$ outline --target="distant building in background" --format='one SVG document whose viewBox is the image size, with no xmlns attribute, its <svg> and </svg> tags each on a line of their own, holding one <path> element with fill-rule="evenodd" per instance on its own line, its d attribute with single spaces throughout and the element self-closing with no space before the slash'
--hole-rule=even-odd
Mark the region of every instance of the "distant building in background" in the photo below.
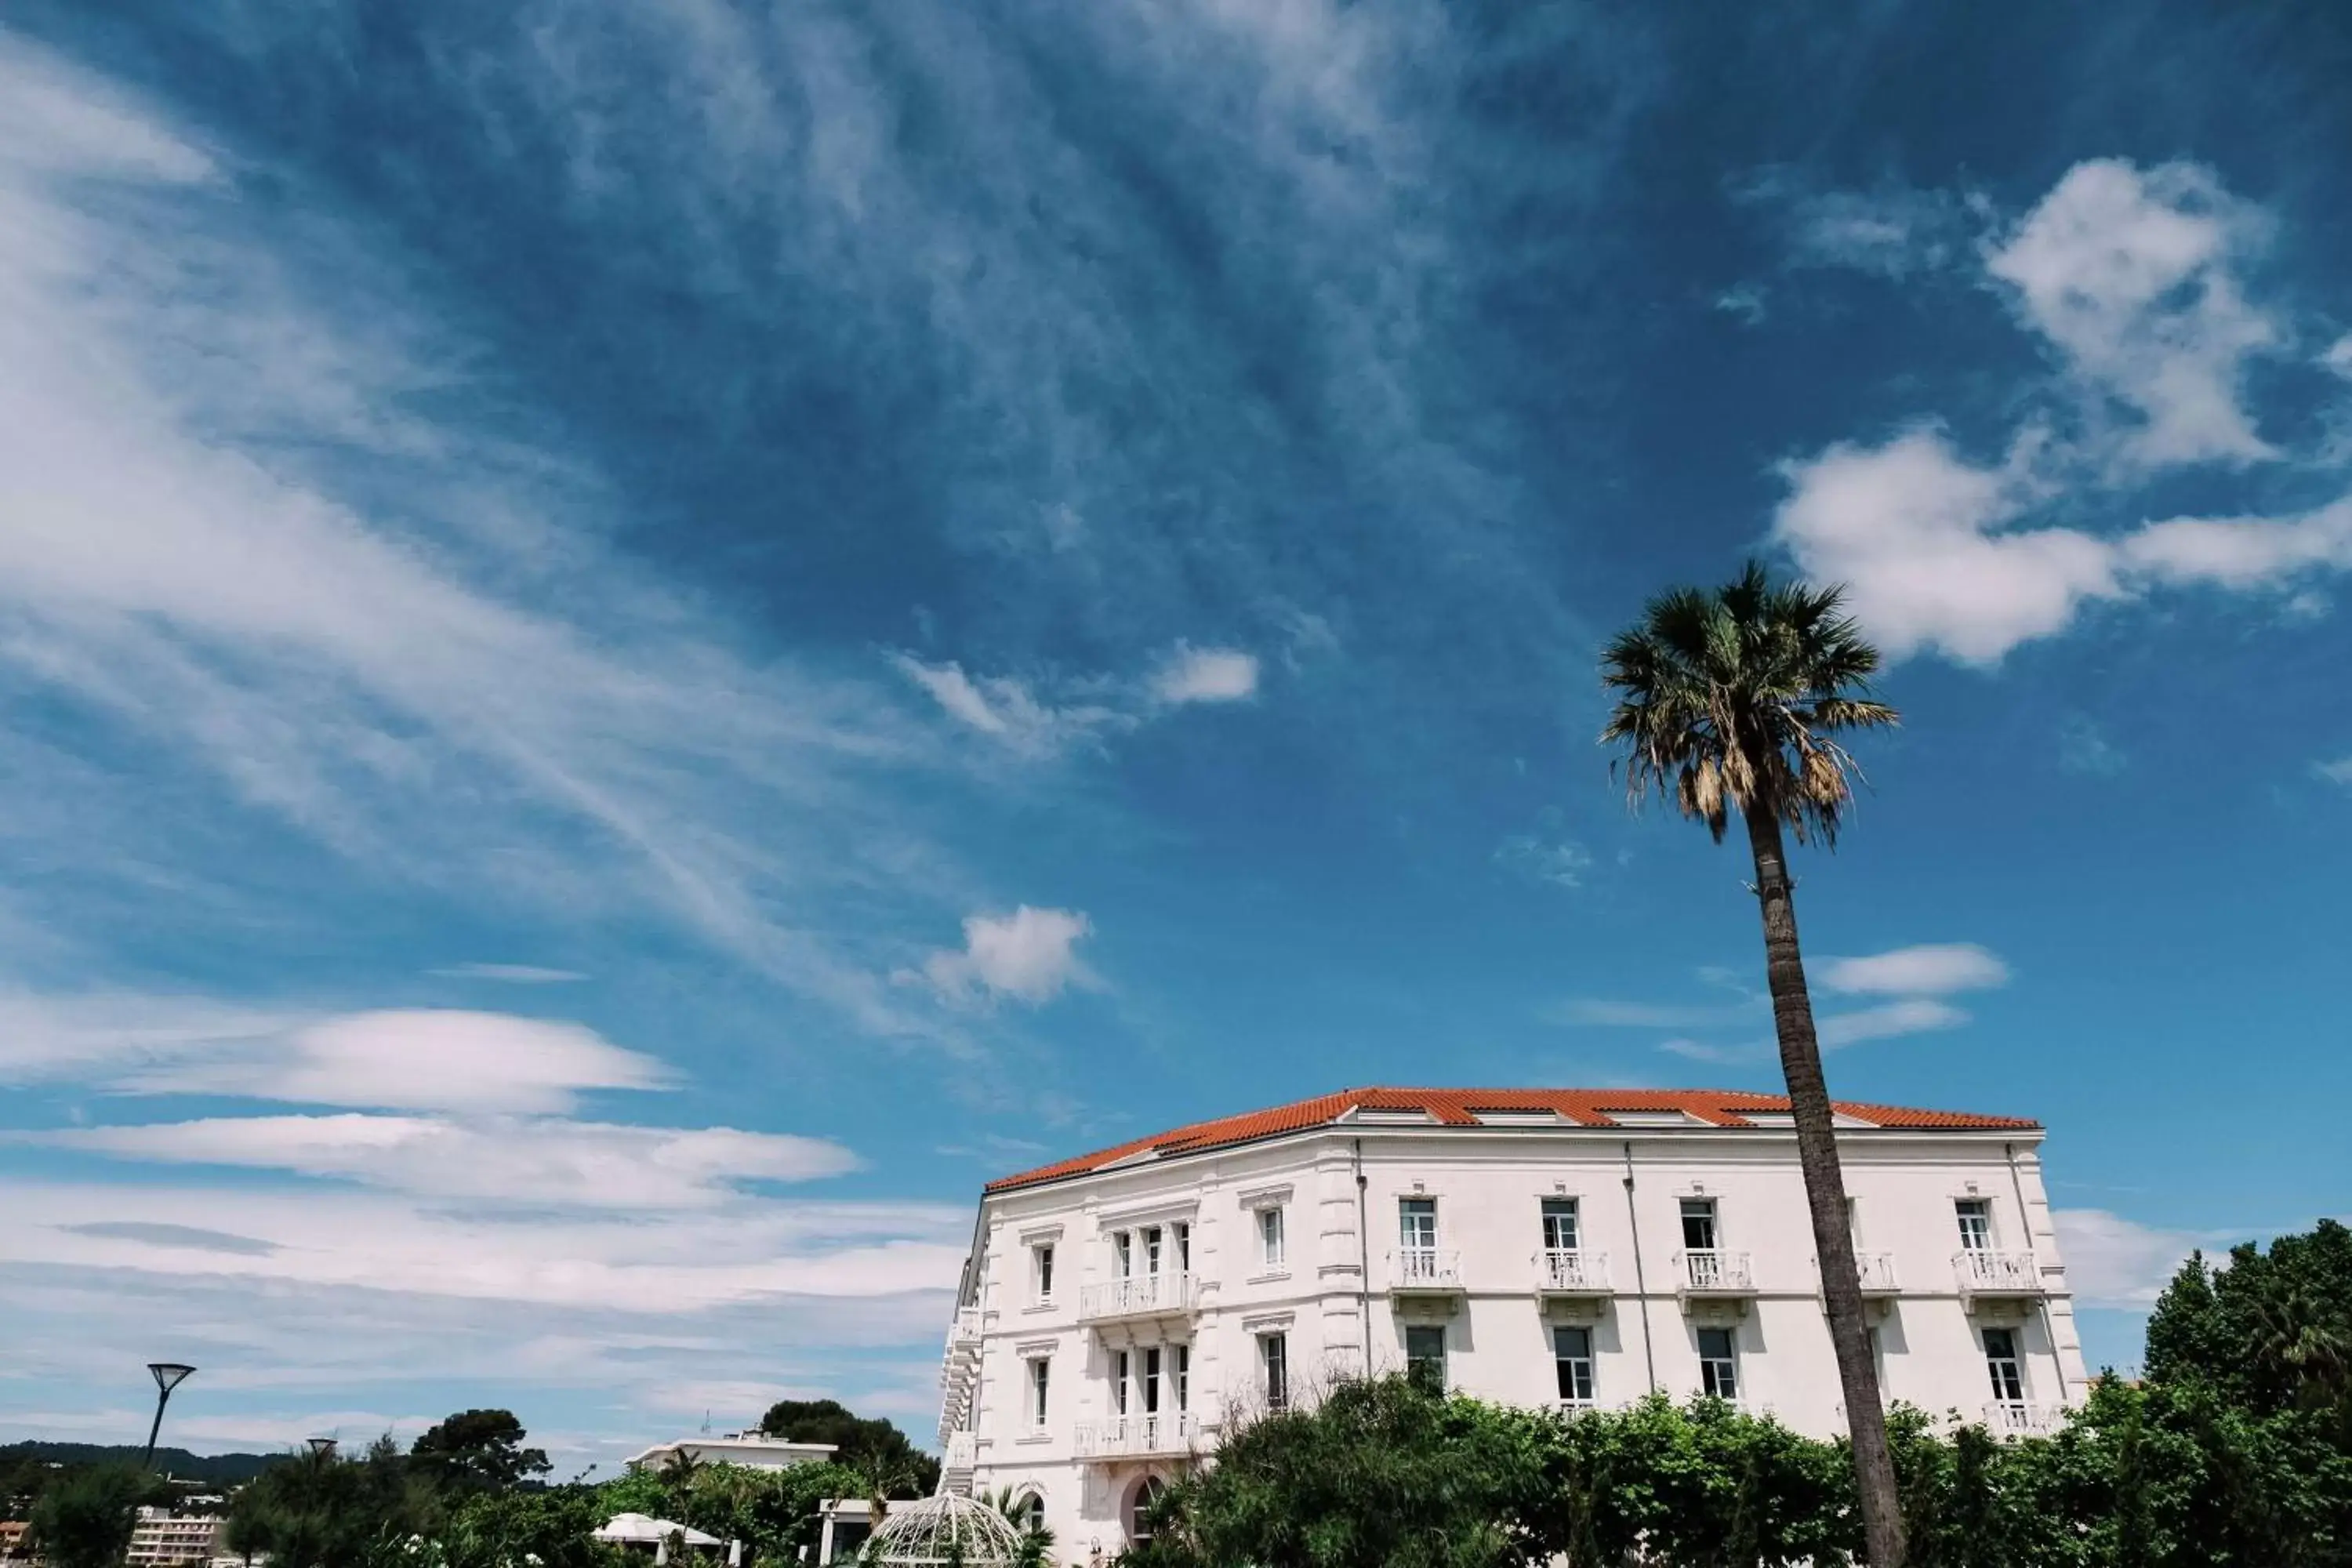
<svg viewBox="0 0 2352 1568">
<path fill-rule="evenodd" d="M 140 1509 L 125 1561 L 128 1568 L 206 1568 L 222 1550 L 221 1537 L 226 1521 L 214 1514 L 175 1514 L 166 1508 L 144 1507 Z"/>
<path fill-rule="evenodd" d="M 697 1436 L 653 1446 L 627 1459 L 630 1471 L 659 1471 L 682 1453 L 699 1464 L 728 1464 L 759 1470 L 776 1471 L 830 1459 L 836 1448 L 833 1444 L 782 1441 L 753 1431 L 719 1436 Z"/>
<path fill-rule="evenodd" d="M 947 1342 L 941 1435 L 950 1489 L 1009 1489 L 1072 1562 L 1115 1554 L 1142 1538 L 1155 1493 L 1253 1413 L 1310 1401 L 1331 1379 L 1405 1371 L 1486 1400 L 1571 1412 L 1712 1394 L 1821 1438 L 1846 1427 L 1791 1119 L 1784 1098 L 1726 1091 L 1364 1089 L 1173 1131 L 989 1184 Z M 2032 1121 L 1840 1102 L 1835 1110 L 1856 1256 L 1884 1396 L 1935 1412 L 1957 1409 L 2003 1435 L 2042 1431 L 2085 1391 L 2084 1366 L 2038 1157 L 2043 1130 Z"/>
</svg>

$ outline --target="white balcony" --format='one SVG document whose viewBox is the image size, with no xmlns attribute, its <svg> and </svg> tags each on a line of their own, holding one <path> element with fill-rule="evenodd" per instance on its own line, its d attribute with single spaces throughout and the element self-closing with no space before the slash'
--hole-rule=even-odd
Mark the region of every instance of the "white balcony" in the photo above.
<svg viewBox="0 0 2352 1568">
<path fill-rule="evenodd" d="M 1098 1323 L 1187 1317 L 1199 1309 L 1198 1281 L 1187 1272 L 1138 1275 L 1085 1287 L 1080 1290 L 1079 1319 L 1085 1322 Z"/>
<path fill-rule="evenodd" d="M 1390 1253 L 1390 1290 L 1394 1295 L 1460 1295 L 1463 1289 L 1459 1250 L 1412 1247 Z"/>
<path fill-rule="evenodd" d="M 2059 1424 L 2063 1412 L 2061 1407 L 2024 1401 L 1995 1401 L 1983 1405 L 1983 1425 L 1996 1436 L 2020 1436 L 2043 1435 L 2054 1430 Z"/>
<path fill-rule="evenodd" d="M 1888 1252 L 1856 1252 L 1855 1259 L 1862 1294 L 1867 1299 L 1897 1296 L 1900 1289 L 1893 1253 Z"/>
<path fill-rule="evenodd" d="M 1750 1255 L 1747 1252 L 1713 1249 L 1679 1252 L 1673 1256 L 1677 1295 L 1685 1300 L 1744 1299 L 1755 1295 Z"/>
<path fill-rule="evenodd" d="M 1100 1421 L 1078 1423 L 1074 1447 L 1079 1458 L 1093 1460 L 1158 1458 L 1185 1455 L 1192 1451 L 1200 1436 L 1196 1418 L 1189 1413 L 1161 1412 L 1114 1417 Z"/>
<path fill-rule="evenodd" d="M 946 1348 L 950 1353 L 961 1348 L 977 1348 L 981 1339 L 981 1314 L 978 1307 L 965 1307 L 958 1310 L 951 1320 L 946 1338 Z"/>
<path fill-rule="evenodd" d="M 942 1470 L 948 1489 L 969 1493 L 976 1461 L 976 1433 L 958 1430 L 944 1434 L 942 1437 L 943 1451 Z"/>
<path fill-rule="evenodd" d="M 1555 1298 L 1604 1298 L 1612 1295 L 1607 1253 L 1548 1248 L 1536 1256 L 1538 1296 Z"/>
<path fill-rule="evenodd" d="M 2045 1294 L 2039 1260 L 2031 1251 L 2001 1251 L 1966 1249 L 1953 1255 L 1953 1265 L 1964 1306 L 1972 1307 L 1977 1300 L 2024 1301 L 2041 1299 Z"/>
</svg>

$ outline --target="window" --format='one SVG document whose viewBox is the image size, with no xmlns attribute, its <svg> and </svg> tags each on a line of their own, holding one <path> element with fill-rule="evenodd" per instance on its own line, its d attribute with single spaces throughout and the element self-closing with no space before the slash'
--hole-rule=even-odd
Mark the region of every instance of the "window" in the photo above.
<svg viewBox="0 0 2352 1568">
<path fill-rule="evenodd" d="M 1034 1489 L 1024 1492 L 1016 1505 L 1015 1522 L 1025 1531 L 1034 1533 L 1044 1531 L 1045 1521 L 1045 1506 L 1041 1493 Z"/>
<path fill-rule="evenodd" d="M 2025 1397 L 2021 1362 L 2013 1331 L 2003 1328 L 1988 1328 L 1983 1331 L 1983 1342 L 1993 1395 L 1996 1401 L 2011 1405 L 2023 1404 Z"/>
<path fill-rule="evenodd" d="M 1160 1408 L 1162 1350 L 1158 1347 L 1148 1347 L 1142 1352 L 1141 1373 L 1141 1410 L 1147 1416 L 1156 1415 Z"/>
<path fill-rule="evenodd" d="M 1682 1199 L 1680 1207 L 1683 1244 L 1685 1250 L 1693 1252 L 1714 1252 L 1717 1247 L 1717 1210 L 1714 1199 Z"/>
<path fill-rule="evenodd" d="M 1738 1378 L 1736 1352 L 1732 1330 L 1718 1328 L 1701 1328 L 1697 1331 L 1702 1392 L 1708 1396 L 1730 1401 L 1738 1399 Z"/>
<path fill-rule="evenodd" d="M 1582 1405 L 1591 1404 L 1595 1394 L 1591 1331 L 1588 1328 L 1559 1326 L 1553 1329 L 1558 1394 L 1562 1402 Z"/>
<path fill-rule="evenodd" d="M 1400 1247 L 1409 1253 L 1428 1253 L 1436 1249 L 1436 1200 L 1423 1197 L 1400 1199 Z"/>
<path fill-rule="evenodd" d="M 1410 1325 L 1405 1330 L 1406 1371 L 1409 1378 L 1433 1392 L 1441 1392 L 1445 1388 L 1446 1332 L 1442 1326 Z"/>
<path fill-rule="evenodd" d="M 1171 1226 L 1174 1247 L 1176 1269 L 1178 1273 L 1188 1275 L 1191 1271 L 1191 1226 L 1189 1223 L 1179 1222 Z"/>
<path fill-rule="evenodd" d="M 1130 1233 L 1123 1230 L 1111 1233 L 1114 1277 L 1123 1280 L 1131 1277 L 1133 1259 Z"/>
<path fill-rule="evenodd" d="M 1050 1358 L 1040 1357 L 1029 1361 L 1031 1424 L 1042 1429 L 1047 1423 Z"/>
<path fill-rule="evenodd" d="M 1260 1352 L 1264 1374 L 1264 1391 L 1268 1410 L 1286 1409 L 1288 1399 L 1286 1334 L 1279 1332 L 1259 1335 Z"/>
<path fill-rule="evenodd" d="M 1129 1399 L 1130 1360 L 1130 1352 L 1125 1350 L 1112 1352 L 1111 1363 L 1111 1387 L 1113 1410 L 1116 1415 L 1123 1418 L 1129 1412 Z"/>
<path fill-rule="evenodd" d="M 1971 1198 L 1956 1201 L 1956 1214 L 1963 1249 L 1971 1252 L 1987 1252 L 1992 1250 L 1993 1244 L 1990 1199 Z"/>
<path fill-rule="evenodd" d="M 1262 1264 L 1268 1269 L 1276 1269 L 1285 1267 L 1286 1252 L 1284 1210 L 1279 1206 L 1270 1206 L 1258 1211 L 1257 1217 Z"/>
<path fill-rule="evenodd" d="M 1156 1278 L 1161 1271 L 1162 1230 L 1158 1226 L 1149 1226 L 1141 1231 L 1146 1275 Z"/>
<path fill-rule="evenodd" d="M 1573 1253 L 1580 1249 L 1578 1201 L 1572 1198 L 1549 1198 L 1541 1200 L 1541 1218 L 1543 1247 L 1547 1251 Z"/>
<path fill-rule="evenodd" d="M 1189 1410 L 1190 1345 L 1179 1344 L 1173 1348 L 1173 1387 L 1174 1407 L 1180 1414 Z"/>
<path fill-rule="evenodd" d="M 1033 1248 L 1033 1298 L 1038 1304 L 1049 1303 L 1053 1300 L 1054 1286 L 1055 1247 L 1052 1243 L 1035 1245 Z"/>
<path fill-rule="evenodd" d="M 1139 1482 L 1130 1495 L 1126 1515 L 1127 1528 L 1130 1544 L 1140 1547 L 1150 1540 L 1150 1510 L 1165 1489 L 1165 1484 L 1156 1478 L 1147 1477 Z"/>
</svg>

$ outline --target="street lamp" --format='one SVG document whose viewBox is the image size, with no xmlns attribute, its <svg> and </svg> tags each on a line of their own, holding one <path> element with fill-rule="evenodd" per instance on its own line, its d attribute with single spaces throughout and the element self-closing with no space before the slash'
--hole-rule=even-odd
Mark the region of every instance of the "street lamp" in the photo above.
<svg viewBox="0 0 2352 1568">
<path fill-rule="evenodd" d="M 160 1363 L 149 1364 L 148 1368 L 156 1382 L 159 1391 L 157 1409 L 142 1458 L 142 1469 L 151 1465 L 165 1406 L 172 1392 L 185 1379 L 195 1372 L 195 1367 L 179 1363 Z"/>
</svg>

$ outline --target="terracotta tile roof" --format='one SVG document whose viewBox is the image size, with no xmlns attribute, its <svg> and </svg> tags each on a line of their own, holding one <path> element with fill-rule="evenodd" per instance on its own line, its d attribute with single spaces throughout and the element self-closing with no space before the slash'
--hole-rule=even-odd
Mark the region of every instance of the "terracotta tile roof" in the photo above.
<svg viewBox="0 0 2352 1568">
<path fill-rule="evenodd" d="M 1787 1098 L 1753 1092 L 1708 1089 L 1427 1089 L 1370 1087 L 1347 1089 L 1270 1109 L 1198 1122 L 988 1182 L 982 1191 L 991 1194 L 1103 1170 L 1139 1156 L 1164 1158 L 1248 1142 L 1339 1121 L 1351 1111 L 1419 1111 L 1443 1126 L 1477 1126 L 1480 1112 L 1551 1112 L 1576 1125 L 1599 1128 L 1620 1126 L 1611 1112 L 1680 1111 L 1714 1127 L 1754 1127 L 1743 1112 L 1788 1112 Z M 1832 1102 L 1839 1114 L 1879 1128 L 1928 1131 L 2038 1131 L 2040 1124 L 2031 1120 L 1841 1101 Z"/>
</svg>

